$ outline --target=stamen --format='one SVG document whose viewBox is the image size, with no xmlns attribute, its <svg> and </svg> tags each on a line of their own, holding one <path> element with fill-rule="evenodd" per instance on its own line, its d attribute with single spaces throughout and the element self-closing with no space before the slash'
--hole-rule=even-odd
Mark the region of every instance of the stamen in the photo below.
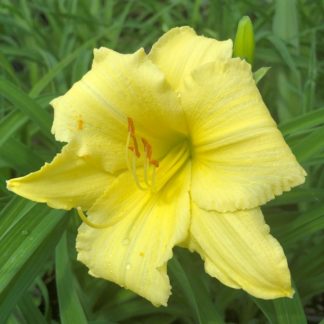
<svg viewBox="0 0 324 324">
<path fill-rule="evenodd" d="M 131 135 L 135 136 L 135 128 L 134 123 L 132 119 L 133 118 L 128 117 L 127 119 L 128 123 L 128 131 L 129 131 Z"/>
<path fill-rule="evenodd" d="M 135 137 L 131 138 L 133 139 L 133 146 L 129 147 L 129 149 L 131 149 L 133 151 L 137 158 L 141 157 L 140 156 L 140 153 L 138 147 L 137 141 Z"/>
<path fill-rule="evenodd" d="M 135 182 L 140 189 L 144 190 L 144 188 L 140 185 L 139 180 L 137 174 L 136 161 L 136 157 L 135 153 L 132 157 L 132 162 L 130 162 L 129 152 L 129 148 L 130 134 L 129 132 L 127 139 L 126 148 L 126 158 L 127 166 L 129 171 L 132 175 Z"/>
<path fill-rule="evenodd" d="M 153 159 L 152 158 L 152 151 L 153 153 L 152 147 L 149 143 L 145 138 L 141 138 L 144 147 L 144 151 L 145 151 L 150 164 L 155 165 L 153 166 L 157 167 L 159 166 L 159 162 Z"/>
<path fill-rule="evenodd" d="M 136 163 L 136 159 L 135 155 L 133 155 L 132 164 L 132 172 L 131 172 L 133 176 L 135 182 L 139 189 L 144 190 L 145 190 L 145 188 L 141 186 L 141 185 L 138 178 L 137 173 Z"/>
<path fill-rule="evenodd" d="M 106 228 L 110 226 L 112 225 L 108 224 L 97 224 L 93 223 L 87 218 L 85 214 L 82 210 L 81 207 L 77 207 L 76 209 L 78 214 L 82 221 L 88 225 L 89 226 L 93 228 L 100 229 Z"/>
<path fill-rule="evenodd" d="M 150 187 L 150 184 L 148 180 L 148 173 L 150 165 L 149 164 L 150 157 L 152 153 L 151 147 L 150 146 L 148 142 L 143 138 L 141 138 L 144 148 L 145 155 L 144 160 L 144 180 L 148 187 Z"/>
<path fill-rule="evenodd" d="M 149 166 L 147 157 L 144 157 L 144 180 L 147 185 L 150 186 L 148 180 L 148 168 Z"/>
<path fill-rule="evenodd" d="M 150 160 L 150 165 L 151 163 L 154 167 L 158 168 L 156 167 L 159 167 L 159 162 L 156 160 Z"/>
<path fill-rule="evenodd" d="M 148 159 L 150 160 L 152 155 L 152 148 L 148 141 L 144 138 L 143 137 L 141 138 L 144 148 L 144 152 L 145 150 Z"/>
<path fill-rule="evenodd" d="M 126 145 L 126 159 L 128 168 L 133 177 L 134 180 L 139 189 L 143 190 L 151 188 L 155 186 L 156 169 L 159 165 L 159 161 L 152 159 L 152 154 L 153 152 L 152 147 L 146 139 L 142 137 L 141 139 L 144 147 L 144 152 L 145 152 L 143 164 L 144 172 L 144 180 L 145 184 L 144 187 L 138 177 L 137 172 L 136 159 L 140 157 L 140 153 L 136 136 L 135 131 L 135 127 L 134 123 L 132 119 L 128 117 L 127 119 L 128 123 L 128 133 Z M 132 157 L 132 161 L 130 161 L 129 150 L 133 153 Z M 151 176 L 149 176 L 150 171 L 153 166 L 153 168 Z M 150 182 L 149 177 L 151 177 L 151 181 Z"/>
<path fill-rule="evenodd" d="M 128 134 L 126 144 L 126 158 L 127 166 L 129 171 L 132 175 L 135 182 L 139 189 L 143 190 L 146 189 L 142 187 L 138 178 L 137 173 L 136 162 L 136 158 L 140 158 L 140 153 L 138 147 L 137 141 L 135 133 L 135 128 L 134 123 L 132 119 L 128 117 Z M 131 163 L 130 160 L 129 151 L 133 152 L 132 159 Z M 132 146 L 130 143 L 131 139 L 132 141 Z"/>
<path fill-rule="evenodd" d="M 140 152 L 139 152 L 137 140 L 135 134 L 135 128 L 134 123 L 132 119 L 128 117 L 127 119 L 128 121 L 128 138 L 129 136 L 127 143 L 126 148 L 132 151 L 136 156 L 138 159 L 140 156 Z M 132 146 L 129 145 L 130 139 L 131 138 L 132 138 L 133 144 Z"/>
<path fill-rule="evenodd" d="M 125 155 L 127 166 L 129 171 L 131 172 L 131 166 L 129 160 L 129 153 L 130 139 L 131 135 L 129 131 L 127 138 L 126 145 Z"/>
<path fill-rule="evenodd" d="M 144 148 L 144 150 L 146 154 L 146 158 L 144 162 L 144 177 L 145 181 L 150 188 L 151 186 L 152 191 L 154 191 L 155 184 L 156 178 L 156 169 L 159 165 L 159 162 L 156 160 L 152 159 L 152 151 L 153 153 L 152 147 L 149 143 L 145 138 L 141 138 Z M 151 184 L 148 180 L 148 173 L 151 168 L 149 167 L 152 166 L 153 166 L 152 174 L 151 179 Z M 147 166 L 148 162 L 150 164 Z"/>
</svg>

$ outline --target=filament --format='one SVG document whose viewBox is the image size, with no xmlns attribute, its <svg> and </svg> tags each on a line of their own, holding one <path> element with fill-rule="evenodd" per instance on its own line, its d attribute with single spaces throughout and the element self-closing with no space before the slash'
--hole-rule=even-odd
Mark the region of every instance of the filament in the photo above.
<svg viewBox="0 0 324 324">
<path fill-rule="evenodd" d="M 129 151 L 130 139 L 131 135 L 129 131 L 128 133 L 127 140 L 126 144 L 125 155 L 127 166 L 129 171 L 131 172 L 131 168 L 129 160 Z"/>
<path fill-rule="evenodd" d="M 149 166 L 147 157 L 145 157 L 144 160 L 144 180 L 147 185 L 150 186 L 148 180 L 148 170 Z"/>
<path fill-rule="evenodd" d="M 131 172 L 133 176 L 133 178 L 135 182 L 139 189 L 144 190 L 145 190 L 145 188 L 141 186 L 141 185 L 138 178 L 137 174 L 136 161 L 136 157 L 137 156 L 133 155 L 132 164 L 132 168 Z"/>
</svg>

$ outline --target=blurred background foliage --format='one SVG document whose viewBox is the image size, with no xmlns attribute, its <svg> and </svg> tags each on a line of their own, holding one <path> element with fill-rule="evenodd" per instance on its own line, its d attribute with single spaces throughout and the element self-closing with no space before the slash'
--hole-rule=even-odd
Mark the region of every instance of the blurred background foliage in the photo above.
<svg viewBox="0 0 324 324">
<path fill-rule="evenodd" d="M 324 315 L 324 171 L 324 91 L 323 63 L 324 39 L 324 0 L 299 0 L 194 0 L 150 0 L 142 1 L 106 0 L 0 0 L 0 323 L 90 323 L 94 324 L 115 323 L 294 323 L 319 323 Z M 227 288 L 204 273 L 202 262 L 198 256 L 177 248 L 168 268 L 174 290 L 167 308 L 156 308 L 138 296 L 111 283 L 90 277 L 84 266 L 77 262 L 74 245 L 77 226 L 80 222 L 74 213 L 57 210 L 16 197 L 5 189 L 5 180 L 13 176 L 23 175 L 40 167 L 45 161 L 49 161 L 60 148 L 50 133 L 52 111 L 48 104 L 51 99 L 62 94 L 90 68 L 93 47 L 105 46 L 124 53 L 131 52 L 142 46 L 147 50 L 162 33 L 175 26 L 190 25 L 202 34 L 219 39 L 234 38 L 238 22 L 243 15 L 248 15 L 254 24 L 256 44 L 254 71 L 263 66 L 272 67 L 258 85 L 265 101 L 289 144 L 308 173 L 306 184 L 280 196 L 263 208 L 273 233 L 283 245 L 289 260 L 296 292 L 294 298 L 269 301 L 255 299 L 243 292 Z"/>
</svg>

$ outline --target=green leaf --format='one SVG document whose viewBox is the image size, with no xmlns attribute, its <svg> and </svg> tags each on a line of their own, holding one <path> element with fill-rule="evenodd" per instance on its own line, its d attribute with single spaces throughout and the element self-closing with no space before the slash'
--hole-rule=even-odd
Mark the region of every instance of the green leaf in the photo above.
<svg viewBox="0 0 324 324">
<path fill-rule="evenodd" d="M 281 298 L 269 301 L 259 299 L 251 297 L 256 304 L 261 310 L 264 314 L 268 320 L 270 324 L 307 324 L 306 318 L 303 309 L 298 292 L 296 290 L 293 299 L 285 298 Z"/>
<path fill-rule="evenodd" d="M 66 233 L 64 233 L 56 249 L 56 283 L 59 301 L 60 317 L 62 324 L 68 324 L 73 323 L 84 324 L 88 323 L 87 319 L 82 306 L 79 299 L 76 289 L 76 281 L 74 277 L 72 272 L 70 259 L 68 252 L 67 240 Z"/>
<path fill-rule="evenodd" d="M 14 168 L 18 170 L 18 174 L 24 174 L 30 171 L 30 170 L 34 170 L 40 167 L 44 163 L 43 159 L 39 156 L 37 151 L 30 150 L 30 147 L 13 138 L 8 140 L 5 144 L 2 145 L 1 149 L 2 155 L 3 153 L 2 159 L 7 163 L 8 167 Z"/>
<path fill-rule="evenodd" d="M 11 137 L 27 122 L 28 118 L 20 113 L 19 111 L 13 111 L 7 115 L 1 120 L 0 125 L 0 147 Z"/>
<path fill-rule="evenodd" d="M 301 202 L 315 202 L 322 201 L 324 198 L 324 189 L 320 188 L 296 188 L 291 191 L 287 192 L 286 192 L 267 203 L 267 206 L 279 206 L 284 205 L 297 204 Z"/>
<path fill-rule="evenodd" d="M 279 128 L 284 135 L 285 135 L 305 130 L 306 129 L 317 126 L 317 125 L 324 124 L 324 108 L 320 108 L 313 111 L 298 117 L 293 118 L 286 122 L 280 123 Z"/>
<path fill-rule="evenodd" d="M 17 77 L 13 68 L 9 61 L 6 57 L 6 56 L 1 53 L 0 54 L 0 66 L 4 67 L 3 68 L 8 74 L 15 83 L 18 84 L 20 83 L 20 81 Z"/>
<path fill-rule="evenodd" d="M 51 126 L 51 118 L 49 114 L 38 105 L 36 101 L 32 99 L 25 93 L 23 91 L 7 80 L 0 78 L 0 90 L 1 94 L 15 106 L 15 108 L 19 110 L 26 116 L 31 120 L 34 121 L 41 131 L 48 139 L 53 140 L 53 137 L 50 132 Z"/>
<path fill-rule="evenodd" d="M 324 130 L 324 126 L 322 126 L 314 131 L 303 139 L 298 142 L 292 148 L 292 149 L 298 160 L 302 162 L 308 160 L 318 152 L 322 151 L 323 149 Z"/>
<path fill-rule="evenodd" d="M 64 215 L 64 211 L 51 210 L 46 206 L 42 204 L 34 204 L 28 201 L 15 197 L 0 214 L 0 321 L 1 323 L 5 321 L 13 309 L 20 298 L 33 282 L 38 274 L 42 271 L 44 264 L 52 253 L 66 225 L 67 219 Z"/>
<path fill-rule="evenodd" d="M 211 324 L 224 323 L 222 317 L 213 303 L 209 294 L 201 278 L 201 275 L 197 273 L 192 265 L 192 259 L 190 254 L 183 251 L 177 250 L 177 253 L 169 263 L 169 268 L 171 273 L 177 284 L 180 288 L 192 312 L 195 319 L 195 323 L 203 324 L 207 323 Z"/>
<path fill-rule="evenodd" d="M 21 314 L 26 322 L 26 323 L 39 324 L 46 324 L 47 322 L 43 315 L 42 315 L 40 311 L 33 302 L 32 297 L 30 294 L 25 294 L 20 300 L 18 306 L 19 311 L 20 310 Z"/>
<path fill-rule="evenodd" d="M 299 74 L 297 67 L 296 62 L 293 58 L 286 44 L 279 38 L 274 35 L 268 35 L 267 38 L 269 40 L 280 56 L 281 60 L 287 65 L 295 77 Z"/>
<path fill-rule="evenodd" d="M 293 221 L 289 223 L 286 227 L 282 228 L 278 231 L 278 235 L 280 235 L 281 240 L 284 244 L 288 244 L 293 243 L 301 239 L 305 238 L 305 237 L 323 229 L 324 229 L 324 206 L 321 202 L 320 204 L 313 206 L 309 210 L 304 212 L 298 217 Z"/>
<path fill-rule="evenodd" d="M 184 311 L 182 307 L 169 305 L 167 308 L 158 308 L 151 305 L 146 300 L 137 298 L 133 298 L 132 300 L 125 302 L 121 301 L 117 301 L 114 307 L 107 307 L 105 310 L 105 315 L 97 315 L 98 319 L 104 319 L 107 324 L 126 322 L 132 323 L 132 319 L 140 316 L 144 317 L 154 316 L 155 314 L 159 314 L 164 313 L 173 314 L 176 316 L 184 316 Z"/>
<path fill-rule="evenodd" d="M 103 32 L 93 37 L 83 44 L 82 45 L 67 56 L 61 61 L 56 65 L 46 74 L 34 85 L 29 95 L 33 98 L 40 94 L 43 89 L 56 77 L 59 72 L 60 72 L 68 65 L 85 49 L 89 47 L 95 43 L 95 41 L 102 37 L 106 31 L 103 34 Z"/>
<path fill-rule="evenodd" d="M 258 84 L 259 80 L 260 82 L 262 78 L 263 80 L 263 78 L 267 73 L 270 69 L 270 67 L 263 67 L 259 68 L 257 71 L 256 70 L 253 74 L 254 79 L 256 84 Z"/>
<path fill-rule="evenodd" d="M 281 39 L 297 48 L 298 48 L 299 44 L 298 39 L 299 41 L 298 34 L 299 36 L 298 27 L 298 14 L 296 2 L 295 0 L 285 0 L 283 1 L 279 0 L 275 0 L 275 13 L 273 21 L 273 30 L 274 34 L 280 37 Z"/>
</svg>

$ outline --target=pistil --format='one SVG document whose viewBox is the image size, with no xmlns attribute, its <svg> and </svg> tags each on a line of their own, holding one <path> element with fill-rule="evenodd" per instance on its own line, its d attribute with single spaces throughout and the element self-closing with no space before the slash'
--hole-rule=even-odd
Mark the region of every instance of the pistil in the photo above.
<svg viewBox="0 0 324 324">
<path fill-rule="evenodd" d="M 83 212 L 81 207 L 77 207 L 76 209 L 78 214 L 82 221 L 88 225 L 89 226 L 93 228 L 99 229 L 103 229 L 108 227 L 112 224 L 96 224 L 90 221 L 86 216 L 84 212 Z"/>
</svg>

